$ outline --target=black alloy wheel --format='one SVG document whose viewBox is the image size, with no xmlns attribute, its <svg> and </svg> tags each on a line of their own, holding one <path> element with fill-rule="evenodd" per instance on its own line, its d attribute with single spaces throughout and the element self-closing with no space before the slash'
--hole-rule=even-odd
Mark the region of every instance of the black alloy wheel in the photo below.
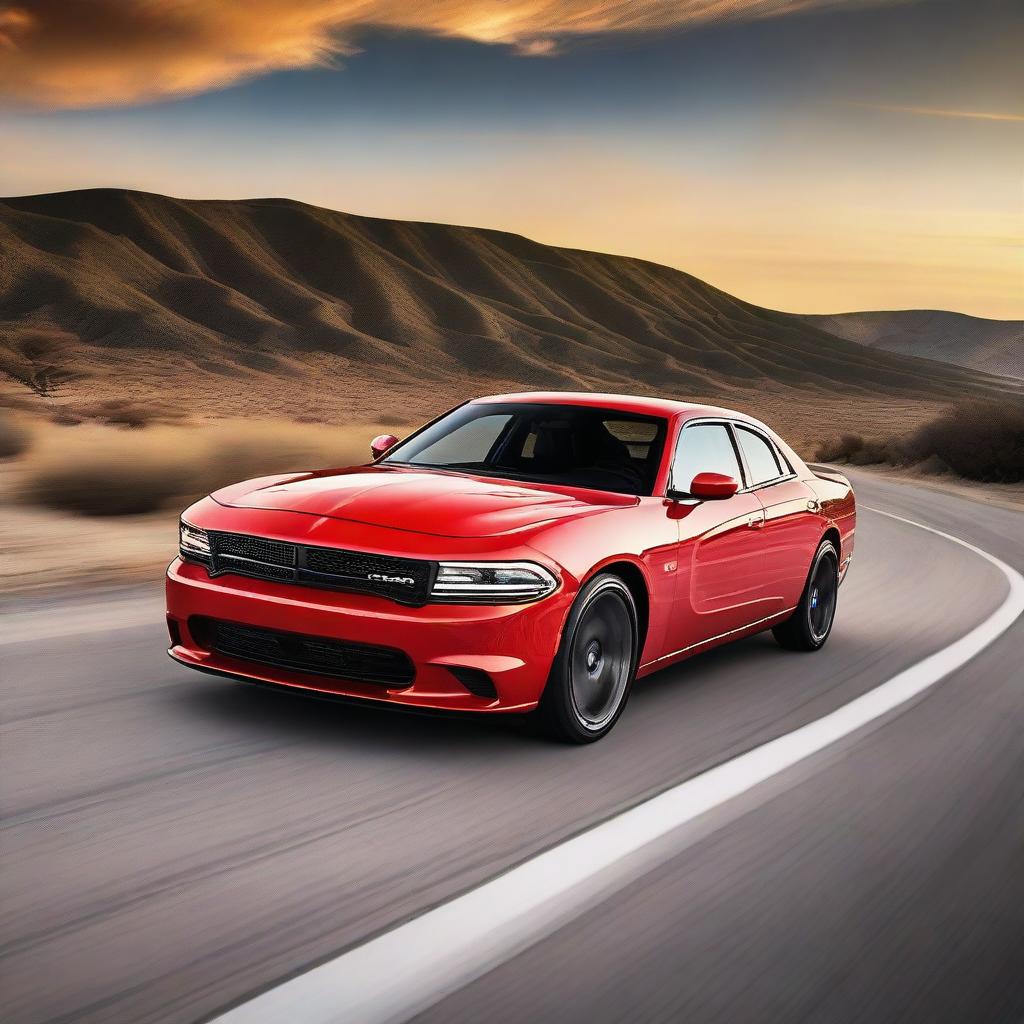
<svg viewBox="0 0 1024 1024">
<path fill-rule="evenodd" d="M 558 653 L 537 713 L 540 724 L 548 734 L 564 742 L 589 743 L 607 734 L 623 711 L 636 670 L 638 639 L 635 601 L 627 586 L 619 577 L 609 574 L 599 574 L 582 588 L 570 614 Z"/>
<path fill-rule="evenodd" d="M 821 542 L 812 563 L 800 602 L 790 618 L 773 629 L 773 634 L 781 646 L 789 650 L 810 651 L 818 650 L 824 645 L 830 634 L 836 614 L 839 582 L 839 562 L 838 553 L 833 542 L 826 539 Z"/>
</svg>

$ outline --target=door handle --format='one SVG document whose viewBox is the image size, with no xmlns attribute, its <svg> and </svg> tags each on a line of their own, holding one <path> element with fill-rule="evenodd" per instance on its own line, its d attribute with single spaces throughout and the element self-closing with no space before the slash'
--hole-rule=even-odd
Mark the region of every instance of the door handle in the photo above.
<svg viewBox="0 0 1024 1024">
<path fill-rule="evenodd" d="M 759 529 L 763 527 L 765 523 L 764 515 L 757 517 L 751 517 L 747 522 L 747 527 L 754 529 Z"/>
</svg>

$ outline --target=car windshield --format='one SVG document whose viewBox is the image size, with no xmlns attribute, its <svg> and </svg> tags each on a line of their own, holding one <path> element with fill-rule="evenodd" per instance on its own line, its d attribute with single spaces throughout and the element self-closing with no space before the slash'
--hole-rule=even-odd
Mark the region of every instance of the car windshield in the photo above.
<svg viewBox="0 0 1024 1024">
<path fill-rule="evenodd" d="M 384 464 L 405 465 L 639 495 L 651 495 L 662 453 L 667 424 L 664 418 L 630 414 L 611 409 L 575 405 L 508 403 L 465 404 L 409 438 L 381 460 Z"/>
</svg>

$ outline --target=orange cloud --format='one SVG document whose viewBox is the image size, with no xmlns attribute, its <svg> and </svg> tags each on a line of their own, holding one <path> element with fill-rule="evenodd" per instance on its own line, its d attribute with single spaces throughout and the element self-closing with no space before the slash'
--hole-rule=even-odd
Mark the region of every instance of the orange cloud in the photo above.
<svg viewBox="0 0 1024 1024">
<path fill-rule="evenodd" d="M 12 7 L 0 8 L 0 49 L 14 49 L 17 45 L 18 37 L 27 32 L 33 25 L 33 20 L 29 12 L 22 8 Z"/>
<path fill-rule="evenodd" d="M 899 105 L 857 104 L 866 108 L 891 113 L 901 113 L 922 116 L 971 119 L 995 121 L 1024 122 L 1024 115 L 1009 113 L 974 111 Z"/>
<path fill-rule="evenodd" d="M 0 95 L 38 106 L 79 107 L 122 104 L 200 92 L 273 71 L 323 65 L 353 50 L 350 40 L 353 29 L 377 25 L 512 46 L 523 57 L 555 54 L 562 39 L 583 34 L 654 30 L 713 20 L 772 17 L 817 6 L 862 5 L 886 0 L 30 0 L 21 5 L 0 2 Z"/>
</svg>

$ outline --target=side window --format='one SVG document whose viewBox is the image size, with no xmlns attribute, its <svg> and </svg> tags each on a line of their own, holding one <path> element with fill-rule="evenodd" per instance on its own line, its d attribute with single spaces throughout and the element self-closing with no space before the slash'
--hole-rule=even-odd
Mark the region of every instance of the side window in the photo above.
<svg viewBox="0 0 1024 1024">
<path fill-rule="evenodd" d="M 512 418 L 507 414 L 491 414 L 470 419 L 419 452 L 408 461 L 414 464 L 470 464 L 484 461 L 498 437 Z"/>
<path fill-rule="evenodd" d="M 776 479 L 785 474 L 772 445 L 760 435 L 742 427 L 737 427 L 736 431 L 738 440 L 752 477 L 751 486 L 756 486 L 761 483 Z"/>
<path fill-rule="evenodd" d="M 742 484 L 742 476 L 735 450 L 728 429 L 722 424 L 699 424 L 684 429 L 679 438 L 672 468 L 672 487 L 678 491 L 688 492 L 694 476 L 703 472 L 714 472 L 733 477 Z"/>
</svg>

